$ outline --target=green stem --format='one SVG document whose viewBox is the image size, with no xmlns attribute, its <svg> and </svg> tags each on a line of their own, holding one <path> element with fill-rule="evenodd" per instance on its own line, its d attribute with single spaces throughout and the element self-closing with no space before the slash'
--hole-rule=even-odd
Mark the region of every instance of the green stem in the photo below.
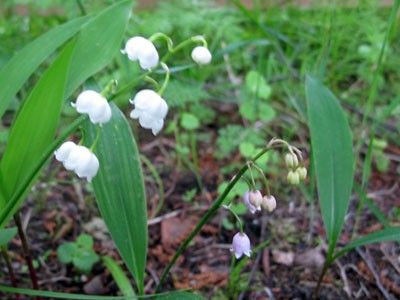
<svg viewBox="0 0 400 300">
<path fill-rule="evenodd" d="M 93 153 L 96 147 L 100 137 L 101 127 L 99 126 L 97 126 L 96 131 L 96 136 L 94 141 L 91 147 L 90 148 L 90 149 Z"/>
<path fill-rule="evenodd" d="M 241 220 L 237 214 L 232 210 L 230 206 L 223 206 L 235 217 L 239 224 L 240 233 L 243 234 L 244 230 L 243 229 L 243 224 Z"/>
<path fill-rule="evenodd" d="M 137 85 L 137 83 L 144 79 L 147 76 L 152 72 L 149 71 L 145 73 L 138 77 L 133 79 L 130 81 L 118 91 L 115 94 L 111 95 L 110 99 L 108 100 L 113 100 L 119 96 L 124 94 L 129 91 L 135 86 Z"/>
<path fill-rule="evenodd" d="M 165 34 L 160 32 L 154 34 L 148 39 L 153 42 L 159 39 L 165 40 L 167 44 L 168 51 L 173 51 L 173 42 L 171 38 Z"/>
<path fill-rule="evenodd" d="M 10 257 L 7 250 L 5 246 L 1 246 L 0 248 L 7 267 L 10 278 L 11 283 L 13 287 L 17 288 L 17 282 L 14 271 L 12 265 Z M 17 295 L 16 299 L 19 299 L 19 295 Z"/>
<path fill-rule="evenodd" d="M 251 167 L 251 163 L 248 161 L 247 163 L 251 179 L 252 187 L 253 190 L 256 190 L 256 185 L 254 177 L 252 171 Z"/>
<path fill-rule="evenodd" d="M 258 172 L 262 178 L 266 189 L 267 191 L 267 196 L 270 196 L 271 195 L 268 181 L 263 171 L 256 163 L 252 162 L 250 162 L 252 165 Z"/>
<path fill-rule="evenodd" d="M 76 2 L 83 17 L 84 16 L 87 14 L 87 13 L 85 8 L 82 2 L 80 1 L 82 0 L 76 0 Z"/>
<path fill-rule="evenodd" d="M 167 65 L 163 62 L 160 63 L 165 72 L 165 78 L 163 84 L 159 90 L 158 93 L 161 97 L 162 96 L 168 85 L 170 77 L 170 71 Z"/>
<path fill-rule="evenodd" d="M 317 282 L 317 285 L 314 291 L 314 298 L 317 299 L 319 298 L 319 294 L 321 286 L 322 281 L 327 271 L 331 265 L 334 260 L 333 251 L 334 253 L 335 243 L 331 243 L 329 246 L 327 255 L 324 265 Z"/>
<path fill-rule="evenodd" d="M 190 144 L 191 154 L 193 162 L 195 168 L 197 173 L 199 174 L 199 161 L 198 157 L 197 148 L 196 137 L 193 131 L 191 131 L 189 132 Z"/>
<path fill-rule="evenodd" d="M 203 226 L 214 216 L 217 211 L 221 206 L 225 199 L 236 184 L 248 169 L 248 163 L 245 163 L 235 176 L 233 178 L 223 192 L 217 199 L 209 209 L 203 216 L 194 229 L 191 233 L 181 245 L 170 262 L 166 267 L 163 272 L 161 276 L 159 284 L 157 286 L 156 290 L 159 291 L 165 281 L 168 274 L 170 270 L 176 262 L 178 258 L 186 249 L 195 236 L 199 233 Z M 257 160 L 271 149 L 271 147 L 266 147 L 253 158 L 252 161 L 256 161 Z"/>
<path fill-rule="evenodd" d="M 186 47 L 187 46 L 193 43 L 197 44 L 197 43 L 201 42 L 204 47 L 207 47 L 207 43 L 203 36 L 195 36 L 185 40 L 179 44 L 174 48 L 170 50 L 169 51 L 161 60 L 162 62 L 166 62 L 170 57 Z"/>
<path fill-rule="evenodd" d="M 19 213 L 17 211 L 14 216 L 14 220 L 16 225 L 18 229 L 18 233 L 21 241 L 22 249 L 28 268 L 28 270 L 32 285 L 33 289 L 38 290 L 39 288 L 37 276 L 35 268 L 34 268 L 30 249 L 27 237 L 24 231 Z M 35 299 L 40 300 L 39 296 Z"/>
<path fill-rule="evenodd" d="M 156 80 L 149 76 L 145 76 L 144 79 L 145 80 L 150 83 L 153 84 L 156 89 L 160 88 L 159 87 L 159 84 Z"/>
<path fill-rule="evenodd" d="M 159 213 L 163 206 L 164 202 L 164 186 L 162 180 L 157 171 L 155 167 L 147 157 L 141 154 L 140 156 L 141 160 L 146 166 L 147 167 L 154 178 L 158 186 L 158 188 L 159 198 L 158 203 L 153 213 L 152 212 L 152 217 L 154 217 Z"/>
</svg>

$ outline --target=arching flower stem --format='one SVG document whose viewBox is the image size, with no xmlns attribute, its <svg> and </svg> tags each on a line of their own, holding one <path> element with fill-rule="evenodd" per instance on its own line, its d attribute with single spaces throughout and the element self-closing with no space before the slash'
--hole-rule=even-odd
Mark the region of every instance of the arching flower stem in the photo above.
<svg viewBox="0 0 400 300">
<path fill-rule="evenodd" d="M 165 78 L 163 83 L 161 87 L 157 92 L 160 96 L 162 96 L 165 90 L 168 85 L 170 77 L 170 71 L 167 65 L 163 62 L 160 63 L 165 72 Z"/>
<path fill-rule="evenodd" d="M 208 46 L 207 42 L 203 36 L 199 35 L 198 36 L 194 36 L 188 39 L 183 41 L 173 48 L 171 49 L 167 49 L 169 50 L 167 54 L 165 54 L 161 61 L 165 63 L 170 57 L 186 47 L 192 44 L 201 44 L 205 47 L 207 48 Z"/>
<path fill-rule="evenodd" d="M 229 211 L 236 219 L 238 221 L 239 227 L 240 232 L 242 233 L 244 232 L 243 229 L 243 224 L 239 216 L 231 209 L 231 205 L 223 205 L 223 207 Z"/>
</svg>

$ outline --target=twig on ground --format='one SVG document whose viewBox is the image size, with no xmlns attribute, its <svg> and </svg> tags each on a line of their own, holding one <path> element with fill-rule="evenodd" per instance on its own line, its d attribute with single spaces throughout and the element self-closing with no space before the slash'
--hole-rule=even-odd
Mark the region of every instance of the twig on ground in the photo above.
<svg viewBox="0 0 400 300">
<path fill-rule="evenodd" d="M 400 266 L 398 261 L 396 257 L 394 257 L 394 255 L 390 253 L 388 253 L 390 245 L 391 244 L 382 244 L 380 248 L 386 258 L 396 271 L 400 274 Z"/>
<path fill-rule="evenodd" d="M 375 283 L 382 294 L 387 300 L 394 300 L 394 299 L 381 283 L 380 277 L 376 270 L 371 258 L 367 251 L 365 254 L 361 249 L 357 248 L 356 251 L 365 262 L 372 274 L 375 280 Z"/>
<path fill-rule="evenodd" d="M 349 298 L 353 297 L 352 296 L 352 292 L 347 276 L 346 271 L 346 267 L 341 264 L 339 259 L 338 258 L 335 262 L 335 263 L 338 267 L 340 271 L 340 275 L 344 284 L 344 288 L 343 288 Z"/>
<path fill-rule="evenodd" d="M 148 224 L 149 226 L 157 224 L 167 219 L 175 217 L 181 213 L 182 212 L 188 210 L 178 209 L 180 210 L 176 210 L 170 213 L 165 214 L 161 216 L 148 220 Z M 200 207 L 196 207 L 188 209 L 189 211 L 193 211 L 206 210 L 210 207 L 208 206 L 198 206 Z"/>
</svg>

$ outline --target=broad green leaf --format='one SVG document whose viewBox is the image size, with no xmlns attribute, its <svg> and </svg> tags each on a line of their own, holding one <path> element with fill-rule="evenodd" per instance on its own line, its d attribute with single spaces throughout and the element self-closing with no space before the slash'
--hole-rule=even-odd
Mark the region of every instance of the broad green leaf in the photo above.
<svg viewBox="0 0 400 300">
<path fill-rule="evenodd" d="M 77 247 L 76 243 L 70 242 L 60 245 L 57 249 L 57 254 L 58 258 L 61 263 L 66 264 L 71 263 L 75 254 L 78 250 L 78 245 Z"/>
<path fill-rule="evenodd" d="M 91 249 L 92 250 L 79 249 L 79 250 L 74 256 L 72 261 L 74 266 L 79 270 L 85 273 L 89 273 L 93 267 L 93 265 L 99 261 L 99 256 Z"/>
<path fill-rule="evenodd" d="M 194 130 L 198 128 L 199 128 L 200 124 L 199 120 L 195 115 L 188 113 L 183 113 L 181 119 L 181 125 L 184 129 L 189 130 Z"/>
<path fill-rule="evenodd" d="M 14 237 L 17 233 L 17 229 L 16 227 L 12 227 L 10 228 L 0 229 L 0 247 L 2 246 L 6 246 Z"/>
<path fill-rule="evenodd" d="M 371 233 L 365 236 L 358 239 L 354 240 L 349 243 L 336 254 L 335 257 L 336 258 L 344 254 L 353 249 L 364 245 L 381 242 L 396 241 L 400 241 L 400 227 L 389 227 L 382 230 Z"/>
<path fill-rule="evenodd" d="M 0 95 L 0 117 L 1 117 L 9 105 L 15 95 L 29 77 L 43 61 L 61 45 L 81 29 L 82 25 L 86 23 L 91 17 L 81 17 L 68 22 L 52 29 L 39 37 L 27 45 L 13 56 L 0 71 L 0 85 L 2 88 Z"/>
<path fill-rule="evenodd" d="M 84 249 L 91 250 L 92 250 L 93 246 L 93 237 L 87 234 L 80 234 L 76 240 L 76 244 L 80 247 Z"/>
<path fill-rule="evenodd" d="M 121 255 L 128 268 L 134 277 L 140 293 L 143 294 L 147 247 L 147 210 L 143 178 L 138 150 L 128 122 L 120 110 L 112 103 L 112 120 L 102 126 L 99 139 L 94 152 L 98 157 L 100 164 L 99 172 L 93 180 L 93 187 L 100 212 Z M 87 146 L 91 146 L 96 137 L 97 128 L 88 121 L 85 125 L 86 139 Z"/>
<path fill-rule="evenodd" d="M 272 91 L 270 85 L 268 85 L 265 79 L 259 72 L 252 70 L 246 76 L 246 87 L 249 92 L 253 95 L 254 95 L 263 99 L 268 99 L 270 96 Z"/>
<path fill-rule="evenodd" d="M 341 231 L 348 206 L 353 182 L 353 168 L 354 164 L 353 157 L 351 132 L 345 115 L 337 99 L 318 79 L 308 76 L 306 80 L 306 94 L 308 110 L 308 123 L 310 130 L 313 158 L 315 168 L 320 206 L 330 246 L 334 246 Z"/>
<path fill-rule="evenodd" d="M 70 96 L 85 80 L 109 64 L 112 57 L 119 52 L 126 27 L 131 13 L 132 5 L 132 0 L 125 0 L 116 3 L 103 11 L 89 21 L 79 33 L 77 37 L 77 44 L 74 51 L 72 60 L 73 62 L 70 69 L 69 80 L 67 84 L 66 97 Z"/>
<path fill-rule="evenodd" d="M 40 159 L 46 147 L 50 144 L 54 137 L 60 116 L 68 74 L 68 68 L 70 63 L 72 51 L 74 47 L 75 43 L 70 43 L 43 75 L 30 94 L 18 114 L 12 125 L 7 146 L 0 164 L 0 171 L 3 175 L 3 182 L 4 188 L 3 195 L 5 199 L 0 196 L 0 208 L 4 207 L 6 201 L 15 191 L 19 183 L 23 181 L 29 172 L 34 168 L 36 161 Z"/>
<path fill-rule="evenodd" d="M 106 267 L 110 272 L 113 278 L 121 292 L 124 296 L 128 296 L 134 298 L 135 294 L 131 284 L 129 280 L 122 269 L 118 264 L 112 257 L 108 256 L 103 256 L 105 257 L 102 257 L 103 262 Z"/>
<path fill-rule="evenodd" d="M 256 120 L 270 121 L 275 117 L 276 113 L 272 106 L 267 103 L 259 101 L 255 101 L 254 99 L 246 99 L 240 106 L 239 110 L 241 115 L 245 118 L 250 121 L 258 121 Z"/>
</svg>

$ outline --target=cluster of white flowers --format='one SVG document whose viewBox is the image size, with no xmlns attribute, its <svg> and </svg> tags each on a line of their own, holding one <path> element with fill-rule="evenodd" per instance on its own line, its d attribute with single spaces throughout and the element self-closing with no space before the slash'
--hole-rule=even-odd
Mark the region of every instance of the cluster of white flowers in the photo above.
<svg viewBox="0 0 400 300">
<path fill-rule="evenodd" d="M 67 141 L 60 146 L 58 150 L 55 151 L 55 156 L 57 160 L 63 163 L 64 167 L 68 170 L 73 171 L 81 178 L 86 178 L 89 183 L 92 179 L 97 173 L 99 168 L 99 162 L 96 156 L 92 152 L 92 151 L 85 147 L 80 145 L 76 145 L 73 141 Z"/>
<path fill-rule="evenodd" d="M 54 153 L 57 160 L 63 163 L 64 167 L 68 170 L 73 171 L 81 178 L 86 178 L 88 182 L 91 182 L 92 178 L 96 175 L 99 169 L 99 161 L 95 154 L 89 149 L 81 145 L 77 145 L 71 141 L 67 141 L 60 146 Z M 91 90 L 86 90 L 79 94 L 75 103 L 70 104 L 76 109 L 78 113 L 87 114 L 92 123 L 101 125 L 110 121 L 112 114 L 111 108 L 106 98 L 99 93 Z"/>
<path fill-rule="evenodd" d="M 263 196 L 259 190 L 245 192 L 243 196 L 243 201 L 249 211 L 253 214 L 264 209 L 271 213 L 276 207 L 276 201 L 275 197 L 271 195 L 267 195 Z M 235 234 L 233 238 L 231 251 L 233 252 L 236 258 L 240 258 L 244 254 L 250 258 L 251 250 L 250 241 L 248 237 L 245 233 L 240 232 Z"/>
<path fill-rule="evenodd" d="M 299 161 L 297 156 L 294 152 L 290 152 L 285 155 L 285 161 L 286 165 L 289 169 L 289 171 L 287 177 L 288 182 L 294 185 L 298 185 L 299 184 L 301 180 L 305 180 L 307 176 L 307 169 L 303 166 L 299 166 Z"/>
<path fill-rule="evenodd" d="M 304 166 L 301 151 L 282 140 L 278 139 L 272 139 L 268 145 L 271 146 L 275 143 L 279 143 L 285 145 L 289 151 L 285 156 L 285 163 L 289 170 L 287 178 L 290 184 L 299 184 L 301 180 L 305 180 L 307 174 L 307 170 Z M 268 194 L 264 196 L 262 194 L 259 190 L 255 190 L 246 191 L 243 196 L 243 201 L 248 210 L 253 214 L 264 209 L 270 212 L 275 211 L 277 204 L 275 197 L 269 194 L 269 187 L 268 189 Z M 250 241 L 247 235 L 242 232 L 238 232 L 233 238 L 231 250 L 238 259 L 244 254 L 250 257 L 251 250 Z M 263 173 L 266 185 L 269 185 Z M 299 165 L 299 158 L 301 162 Z M 253 184 L 254 186 L 254 179 Z"/>
<path fill-rule="evenodd" d="M 275 197 L 271 195 L 267 195 L 263 196 L 259 190 L 254 190 L 256 191 L 247 191 L 243 196 L 243 201 L 246 206 L 253 215 L 256 211 L 261 211 L 262 208 L 268 211 L 268 212 L 272 212 L 276 207 L 276 201 Z"/>
<path fill-rule="evenodd" d="M 130 114 L 130 117 L 134 119 L 138 119 L 141 126 L 146 129 L 151 129 L 153 134 L 156 135 L 160 132 L 164 125 L 164 120 L 168 111 L 168 106 L 165 100 L 156 91 L 145 89 L 138 92 L 130 101 L 134 106 L 134 108 Z M 145 70 L 150 70 L 156 67 L 160 63 L 159 55 L 155 46 L 152 41 L 140 36 L 135 36 L 127 40 L 124 50 L 122 48 L 121 53 L 126 54 L 131 61 L 138 61 L 141 68 Z M 209 50 L 203 46 L 198 46 L 193 49 L 192 54 L 192 59 L 200 65 L 210 64 L 212 56 Z"/>
<path fill-rule="evenodd" d="M 143 128 L 150 129 L 154 135 L 158 134 L 164 126 L 164 120 L 168 112 L 168 106 L 166 102 L 159 93 L 149 89 L 145 89 L 138 92 L 129 102 L 135 106 L 129 116 L 134 119 L 138 119 L 139 123 Z M 70 141 L 61 145 L 55 152 L 56 159 L 64 164 L 65 169 L 74 171 L 80 178 L 84 177 L 90 182 L 97 173 L 99 168 L 99 161 L 93 152 L 84 146 L 77 145 Z M 112 110 L 106 98 L 101 94 L 92 90 L 85 90 L 77 97 L 76 102 L 70 104 L 76 109 L 78 113 L 87 114 L 92 123 L 101 125 L 108 122 L 112 116 Z M 145 70 L 150 71 L 159 65 L 160 59 L 158 52 L 152 40 L 139 36 L 134 36 L 127 41 L 124 49 L 120 50 L 122 54 L 126 54 L 131 61 L 138 61 L 141 68 Z M 197 46 L 192 51 L 191 57 L 198 65 L 205 65 L 211 62 L 212 56 L 209 50 L 203 46 Z M 161 62 L 164 69 L 169 72 L 168 68 Z M 197 40 L 203 40 L 205 44 L 204 38 L 200 36 Z"/>
</svg>

